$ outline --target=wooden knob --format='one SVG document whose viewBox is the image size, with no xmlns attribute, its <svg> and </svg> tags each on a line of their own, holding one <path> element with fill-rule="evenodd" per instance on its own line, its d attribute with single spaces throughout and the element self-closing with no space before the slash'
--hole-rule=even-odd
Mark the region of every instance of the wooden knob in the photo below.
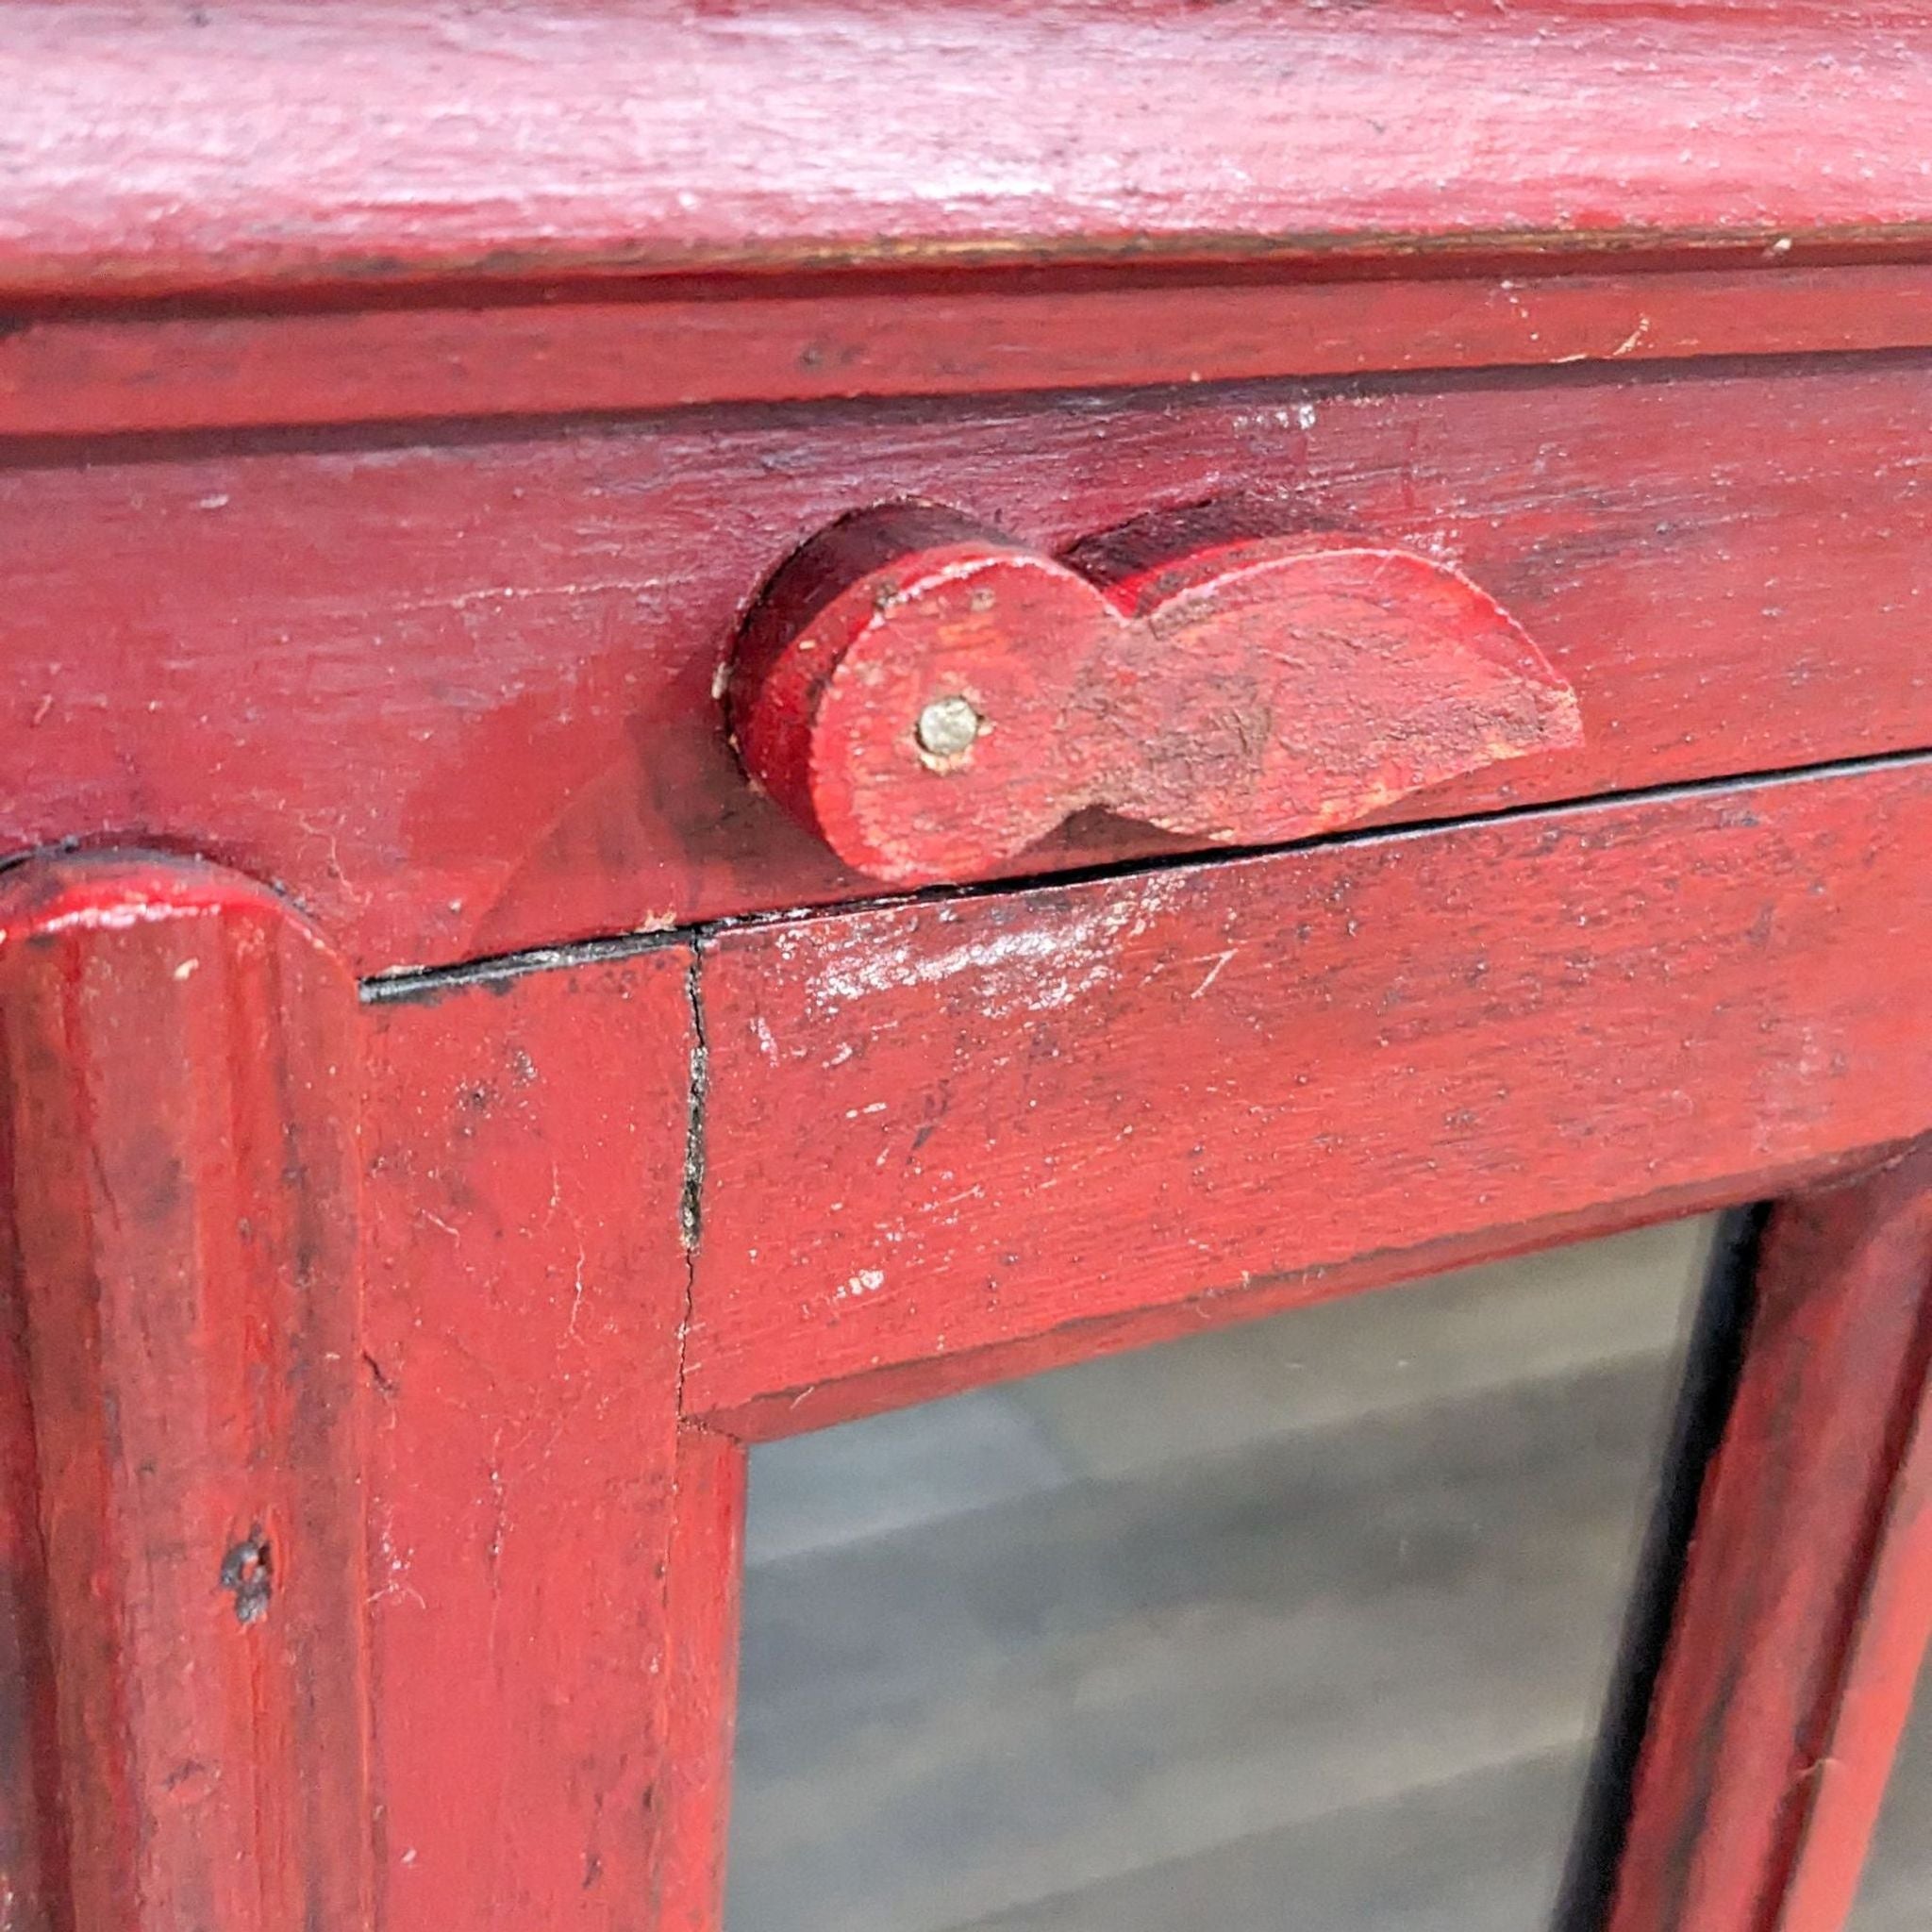
<svg viewBox="0 0 1932 1932">
<path fill-rule="evenodd" d="M 748 773 L 858 872 L 908 886 L 979 875 L 1008 860 L 1077 811 L 1098 806 L 1207 842 L 1266 843 L 1302 838 L 1355 822 L 1409 793 L 1500 760 L 1580 742 L 1576 697 L 1521 628 L 1487 593 L 1448 566 L 1361 535 L 1263 528 L 1255 509 L 1217 506 L 1154 518 L 1083 543 L 1057 559 L 941 508 L 902 504 L 853 515 L 815 536 L 779 570 L 748 617 L 737 643 L 729 694 L 733 732 Z"/>
</svg>

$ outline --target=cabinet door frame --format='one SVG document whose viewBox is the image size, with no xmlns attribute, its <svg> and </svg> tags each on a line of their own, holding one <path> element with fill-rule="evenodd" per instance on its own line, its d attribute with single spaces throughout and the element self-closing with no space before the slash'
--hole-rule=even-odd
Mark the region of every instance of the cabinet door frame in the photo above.
<svg viewBox="0 0 1932 1932">
<path fill-rule="evenodd" d="M 1915 888 L 1882 839 L 1932 812 L 1932 759 L 1910 759 L 1272 854 L 1244 918 L 1274 931 L 1276 902 L 1343 868 L 1365 907 L 1379 865 L 1396 881 L 1356 971 L 1410 975 L 1412 1025 L 1465 1024 L 1479 1053 L 1488 1011 L 1429 972 L 1445 918 L 1465 917 L 1497 973 L 1534 978 L 1575 891 L 1619 895 L 1627 921 L 1688 897 L 1694 1003 L 1746 1006 L 1746 1024 L 1715 1024 L 1693 1057 L 1716 1165 L 1614 1155 L 1591 1202 L 1545 1212 L 1574 1145 L 1532 1108 L 1507 1116 L 1512 1174 L 1489 1222 L 1266 1272 L 1260 1249 L 1226 1248 L 1238 1288 L 1110 1306 L 1049 1305 L 958 1356 L 919 1341 L 868 1362 L 827 1326 L 824 1381 L 801 1383 L 799 1331 L 706 1370 L 718 1310 L 758 1285 L 706 1273 L 742 1194 L 803 1206 L 774 1236 L 811 1257 L 809 1148 L 838 1180 L 877 1171 L 870 1141 L 784 1118 L 801 1090 L 776 1078 L 762 1137 L 745 1105 L 795 1042 L 887 1041 L 874 1064 L 908 1107 L 964 1057 L 993 1068 L 1042 1016 L 937 994 L 918 932 L 882 950 L 881 908 L 675 933 L 357 984 L 322 939 L 264 890 L 212 868 L 149 856 L 35 860 L 10 873 L 0 961 L 12 1263 L 0 1461 L 16 1524 L 0 1607 L 30 1692 L 3 1741 L 25 1773 L 0 1790 L 0 1847 L 34 1930 L 163 1932 L 200 1869 L 193 1812 L 167 1805 L 170 1770 L 115 1718 L 73 1724 L 98 1687 L 169 1665 L 131 1626 L 103 1622 L 74 1552 L 136 1575 L 152 1557 L 137 1510 L 78 1545 L 65 1504 L 77 1468 L 185 1497 L 188 1469 L 133 1472 L 63 1389 L 107 1392 L 164 1444 L 174 1417 L 224 1401 L 233 1365 L 209 1353 L 184 1386 L 66 1374 L 54 1323 L 96 1297 L 107 1341 L 139 1358 L 147 1279 L 220 1266 L 264 1307 L 296 1281 L 355 1335 L 354 1426 L 290 1439 L 300 1478 L 266 1616 L 240 1618 L 221 1551 L 170 1572 L 162 1607 L 223 1657 L 294 1627 L 345 1496 L 363 1520 L 367 1622 L 282 1647 L 283 1674 L 239 1675 L 220 1763 L 291 1820 L 284 1883 L 224 1895 L 213 1932 L 280 1932 L 287 1886 L 347 1872 L 383 1932 L 558 1924 L 619 1932 L 718 1932 L 723 1910 L 746 1461 L 751 1443 L 1195 1327 L 1692 1211 L 1764 1199 L 1734 1257 L 1735 1308 L 1678 1470 L 1654 1616 L 1634 1643 L 1622 1720 L 1634 1741 L 1608 1783 L 1567 1909 L 1577 1932 L 1827 1932 L 1843 1921 L 1928 1634 L 1932 1466 L 1932 1084 L 1918 1081 Z M 1234 866 L 1156 871 L 1030 893 L 960 893 L 921 913 L 957 952 L 987 921 L 1050 958 L 1066 912 L 1158 894 L 1181 951 L 1233 916 Z M 1140 1043 L 1170 1010 L 1143 974 L 1088 974 L 1049 1014 L 1086 1027 L 1072 1059 L 1153 1083 L 1043 1097 L 1079 1122 L 1167 1078 Z M 1629 1038 L 1682 1019 L 1675 991 L 1633 971 L 1613 920 L 1575 942 L 1587 964 L 1563 1018 Z M 213 1247 L 141 1196 L 146 1140 L 208 1198 L 235 1199 L 236 1175 L 295 1211 Z M 1292 932 L 1257 966 L 1192 975 L 1237 1023 L 1294 1019 L 1322 946 Z M 110 1904 L 72 1880 L 116 1805 L 160 1821 L 161 1861 L 116 1867 Z M 259 1151 L 351 1129 L 359 1141 L 360 1192 L 318 1194 L 292 1156 L 276 1182 Z M 878 961 L 886 1004 L 842 1017 L 788 998 L 828 959 Z M 368 1684 L 359 1748 L 293 1726 L 320 1672 Z M 1369 1160 L 1392 1083 L 1366 1064 L 1351 1082 Z M 1556 1058 L 1608 1104 L 1621 1053 Z M 75 1167 L 58 1120 L 77 1118 L 114 1158 Z M 1797 949 L 1764 964 L 1753 907 Z M 733 1007 L 733 974 L 775 1004 Z M 1822 892 L 1840 945 L 1807 922 Z M 1434 865 L 1454 891 L 1408 891 Z"/>
</svg>

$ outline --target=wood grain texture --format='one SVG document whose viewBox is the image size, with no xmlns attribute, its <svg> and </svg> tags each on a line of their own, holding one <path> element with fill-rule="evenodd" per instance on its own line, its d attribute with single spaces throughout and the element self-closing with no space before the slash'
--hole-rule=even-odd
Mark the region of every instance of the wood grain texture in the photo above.
<svg viewBox="0 0 1932 1932">
<path fill-rule="evenodd" d="M 875 0 L 697 10 L 666 0 L 572 1 L 481 12 L 452 0 L 315 8 L 258 0 L 194 12 L 152 0 L 8 0 L 0 173 L 11 184 L 0 245 L 0 289 L 25 292 L 137 291 L 753 262 L 1391 249 L 1474 243 L 1538 248 L 1668 238 L 1757 245 L 1874 231 L 1917 242 L 1932 223 L 1932 108 L 1921 80 L 1929 47 L 1922 10 L 1904 3 L 1566 6 L 1469 11 L 1419 0 L 1357 13 L 1237 1 L 1205 11 L 1158 0 L 887 8 Z"/>
<path fill-rule="evenodd" d="M 1774 1171 L 1903 1139 L 1924 1126 L 1928 1048 L 1917 1026 L 1927 888 L 1920 857 L 1932 831 L 1932 765 L 1917 758 L 1858 772 L 1575 809 L 1127 879 L 728 930 L 704 941 L 701 985 L 709 1051 L 704 1212 L 684 1390 L 694 1414 L 1158 1305 L 1216 1296 L 1263 1277 L 1326 1269 L 1547 1216 L 1573 1215 L 1700 1186 L 1748 1195 Z"/>
<path fill-rule="evenodd" d="M 717 1932 L 724 1924 L 725 1858 L 736 1725 L 747 1463 L 743 1443 L 708 1430 L 685 1425 L 679 1432 L 675 1470 L 676 1492 L 668 1581 L 670 1678 L 664 1774 L 660 1784 L 659 1856 L 654 1878 L 660 1932 Z"/>
<path fill-rule="evenodd" d="M 1547 1257 L 1551 1252 L 1604 1237 L 1634 1235 L 1685 1216 L 1713 1212 L 1736 1203 L 1739 1183 L 1728 1177 L 1428 1241 L 1415 1247 L 1369 1253 L 1349 1261 L 1296 1274 L 1263 1276 L 1205 1295 L 1075 1319 L 1046 1329 L 1020 1329 L 1006 1339 L 871 1369 L 859 1374 L 762 1395 L 711 1413 L 708 1422 L 755 1445 L 1040 1374 L 1062 1367 L 1251 1325 L 1274 1314 L 1345 1301 L 1446 1271 Z M 1870 1169 L 1874 1157 L 1862 1148 L 1848 1155 L 1762 1170 L 1753 1186 L 1773 1195 Z"/>
<path fill-rule="evenodd" d="M 1104 389 L 1257 378 L 1924 347 L 1932 343 L 1932 271 L 1920 264 L 1846 264 L 1824 269 L 1744 268 L 1587 275 L 1472 273 L 1432 280 L 1141 282 L 1128 268 L 1096 287 L 971 271 L 865 279 L 792 277 L 774 294 L 760 282 L 654 284 L 625 299 L 597 299 L 576 287 L 544 287 L 541 300 L 468 307 L 190 315 L 26 315 L 0 338 L 0 435 L 56 436 L 658 409 L 698 405 Z"/>
<path fill-rule="evenodd" d="M 1917 1770 L 1924 1745 L 1907 1764 L 1899 1757 L 1932 1643 L 1932 1389 L 1922 1391 L 1885 1504 L 1884 1518 L 1857 1623 L 1849 1642 L 1828 1739 L 1819 1756 L 1813 1793 L 1778 1925 L 1781 1932 L 1834 1932 L 1847 1922 L 1885 1805 L 1917 1806 L 1920 1819 L 1932 1817 L 1923 1776 L 1897 1790 L 1897 1772 Z M 1932 1285 L 1932 1262 L 1928 1262 L 1922 1281 Z"/>
<path fill-rule="evenodd" d="M 1932 1348 L 1932 1149 L 1924 1146 L 1866 1182 L 1783 1203 L 1765 1235 L 1735 1398 L 1704 1487 L 1663 1667 L 1654 1692 L 1609 1925 L 1612 1932 L 1830 1932 L 1841 1920 L 1907 1711 L 1926 1629 L 1924 1604 L 1902 1607 L 1892 1593 L 1923 1561 L 1924 1454 L 1906 1455 L 1926 1404 Z"/>
<path fill-rule="evenodd" d="M 671 1707 L 681 1653 L 666 1573 L 679 1507 L 675 1394 L 686 1279 L 679 1224 L 691 1044 L 686 955 L 665 949 L 562 971 L 431 989 L 373 1008 L 368 1141 L 373 1251 L 367 1368 L 377 1413 L 372 1483 L 377 1794 L 384 1809 L 379 1922 L 392 1932 L 546 1926 L 640 1932 L 693 1923 L 659 1893 L 660 1862 L 678 1870 L 690 1848 L 669 1849 L 667 1784 L 677 1777 Z M 721 1534 L 704 1590 L 727 1602 L 732 1579 Z"/>
<path fill-rule="evenodd" d="M 8 1932 L 66 1932 L 67 1856 L 54 1656 L 48 1612 L 46 1562 L 39 1521 L 39 1478 L 27 1350 L 27 1310 L 11 1278 L 0 1298 L 0 1880 L 9 1900 Z M 11 1125 L 0 1141 L 0 1161 L 11 1166 Z"/>
<path fill-rule="evenodd" d="M 1918 360 L 1638 375 L 1468 379 L 1451 390 L 1399 382 L 1356 392 L 1278 386 L 1119 399 L 747 414 L 436 446 L 173 447 L 165 462 L 96 452 L 85 465 L 0 471 L 0 545 L 9 560 L 0 642 L 0 725 L 24 750 L 0 798 L 0 846 L 141 838 L 208 853 L 291 890 L 366 972 L 849 895 L 866 889 L 742 780 L 711 688 L 741 614 L 767 573 L 807 535 L 857 507 L 913 495 L 947 503 L 1048 551 L 1147 511 L 1246 491 L 1457 565 L 1506 605 L 1579 694 L 1587 746 L 1437 789 L 1405 808 L 1429 817 L 1932 743 L 1932 700 L 1919 655 L 1932 524 L 1923 444 L 1932 377 Z M 1174 846 L 1170 838 L 1088 821 L 1022 858 L 1036 872 Z"/>
<path fill-rule="evenodd" d="M 8 1351 L 7 1461 L 9 1571 L 0 1587 L 8 1656 L 0 1730 L 0 1921 L 69 1932 L 169 1932 L 188 1924 L 242 1932 L 367 1924 L 371 1901 L 363 1492 L 357 1375 L 360 1334 L 354 1112 L 358 1018 L 354 984 L 341 961 L 266 891 L 206 866 L 140 857 L 65 859 L 12 871 L 0 896 L 0 1139 L 7 1233 L 1 1286 Z"/>
<path fill-rule="evenodd" d="M 1576 699 L 1518 624 L 1476 585 L 1442 564 L 1366 538 L 1300 526 L 1277 508 L 1232 501 L 1142 519 L 1051 558 L 951 512 L 908 504 L 858 514 L 815 536 L 781 568 L 747 618 L 734 651 L 729 696 L 733 741 L 754 780 L 858 873 L 902 886 L 974 877 L 1011 862 L 1077 813 L 1100 808 L 1197 842 L 1257 845 L 1310 837 L 1362 820 L 1405 797 L 1507 760 L 1579 745 Z"/>
</svg>

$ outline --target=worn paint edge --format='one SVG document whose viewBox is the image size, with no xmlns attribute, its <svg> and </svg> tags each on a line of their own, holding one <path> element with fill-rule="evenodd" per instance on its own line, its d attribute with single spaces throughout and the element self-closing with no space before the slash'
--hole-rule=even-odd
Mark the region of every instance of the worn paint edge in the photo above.
<svg viewBox="0 0 1932 1932">
<path fill-rule="evenodd" d="M 1785 785 L 1912 769 L 1932 761 L 1932 746 L 1820 761 L 1753 774 L 1728 774 L 1407 822 L 1362 825 L 1274 844 L 1213 847 L 802 906 L 739 913 L 676 926 L 603 936 L 441 964 L 380 969 L 361 979 L 358 992 L 364 1005 L 432 1003 L 460 989 L 478 986 L 500 991 L 530 974 L 570 970 L 682 946 L 703 949 L 719 935 L 741 930 L 1108 884 L 1372 843 L 1396 843 L 1465 828 L 1500 825 L 1529 819 L 1571 822 L 1631 805 L 1661 804 L 1725 791 L 1752 795 Z"/>
</svg>

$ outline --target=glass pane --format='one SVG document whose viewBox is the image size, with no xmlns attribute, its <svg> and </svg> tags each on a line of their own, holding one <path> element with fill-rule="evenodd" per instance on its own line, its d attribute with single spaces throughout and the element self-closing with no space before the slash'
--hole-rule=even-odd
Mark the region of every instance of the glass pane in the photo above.
<svg viewBox="0 0 1932 1932">
<path fill-rule="evenodd" d="M 1932 1919 L 1932 1667 L 1928 1667 L 1920 1683 L 1909 1727 L 1888 1786 L 1884 1807 L 1848 1932 L 1923 1932 Z"/>
<path fill-rule="evenodd" d="M 1326 1305 L 755 1450 L 728 1921 L 729 1932 L 1532 1932 L 1554 1901 L 1670 1423 L 1681 1351 L 1711 1229 L 1689 1222 Z"/>
</svg>

